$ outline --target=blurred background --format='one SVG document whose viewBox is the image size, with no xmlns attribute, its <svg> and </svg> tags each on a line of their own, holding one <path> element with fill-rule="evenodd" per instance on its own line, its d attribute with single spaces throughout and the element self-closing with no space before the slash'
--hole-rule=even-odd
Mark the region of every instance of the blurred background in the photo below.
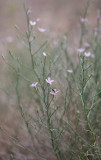
<svg viewBox="0 0 101 160">
<path fill-rule="evenodd" d="M 73 30 L 71 29 L 76 29 L 78 22 L 81 16 L 83 15 L 87 0 L 24 0 L 9 0 L 3 1 L 5 0 L 0 0 L 0 37 L 4 37 L 5 35 L 14 34 L 14 25 L 16 24 L 22 26 L 20 27 L 24 27 L 25 25 L 25 15 L 23 7 L 24 2 L 31 10 L 32 12 L 32 19 L 34 20 L 39 17 L 41 19 L 41 23 L 45 26 L 48 26 L 53 28 L 57 30 L 64 31 Z M 101 6 L 100 0 L 93 0 L 92 12 L 93 13 L 89 15 L 93 18 L 93 22 L 94 21 L 94 17 L 96 14 L 96 9 L 100 8 Z"/>
<path fill-rule="evenodd" d="M 45 28 L 52 30 L 56 35 L 57 32 L 61 33 L 65 33 L 69 32 L 69 34 L 73 33 L 77 35 L 74 36 L 77 36 L 78 32 L 77 32 L 81 16 L 82 17 L 84 13 L 84 12 L 87 2 L 87 0 L 9 0 L 3 1 L 5 0 L 0 0 L 0 51 L 1 53 L 3 48 L 2 43 L 5 42 L 11 42 L 15 39 L 16 35 L 16 30 L 14 26 L 16 25 L 20 27 L 23 31 L 27 29 L 25 27 L 26 25 L 25 14 L 24 10 L 23 5 L 24 4 L 31 9 L 31 17 L 32 21 L 34 21 L 38 18 L 40 18 L 40 27 Z M 96 23 L 97 9 L 101 9 L 101 5 L 100 0 L 91 0 L 93 5 L 91 7 L 89 11 L 89 16 L 88 14 L 89 19 L 88 24 L 94 26 L 95 21 Z"/>
<path fill-rule="evenodd" d="M 5 78 L 5 74 L 6 74 L 4 62 L 2 59 L 1 55 L 6 56 L 7 54 L 7 49 L 11 47 L 11 48 L 15 50 L 15 48 L 21 49 L 23 47 L 18 43 L 16 43 L 16 39 L 17 33 L 15 26 L 16 25 L 20 27 L 22 31 L 26 31 L 26 18 L 23 5 L 24 3 L 31 11 L 31 20 L 34 21 L 38 18 L 40 19 L 39 26 L 40 27 L 48 29 L 52 32 L 51 37 L 54 36 L 59 33 L 64 34 L 73 34 L 75 40 L 79 39 L 78 38 L 80 22 L 80 18 L 83 17 L 85 9 L 87 2 L 87 0 L 24 0 L 0 0 L 0 90 L 0 122 L 6 130 L 10 133 L 15 136 L 18 132 L 18 128 L 20 128 L 18 119 L 19 115 L 19 114 L 14 115 L 16 111 L 16 108 L 12 109 L 14 104 L 12 102 L 10 98 L 7 94 L 5 94 L 6 90 L 3 91 L 3 86 L 5 89 L 5 79 L 7 80 L 7 77 Z M 0 132 L 0 134 L 2 138 L 0 138 L 0 160 L 9 160 L 7 153 L 11 153 L 9 154 L 10 156 L 12 152 L 17 154 L 18 151 L 13 147 L 10 151 L 9 148 L 13 146 L 11 144 L 6 138 L 6 142 L 2 140 L 6 137 Z M 91 7 L 89 11 L 88 20 L 88 26 L 89 24 L 92 28 L 95 26 L 97 14 L 97 10 L 101 8 L 101 0 L 93 0 L 92 6 Z M 20 131 L 19 136 L 23 141 L 26 145 L 27 142 L 24 142 L 25 137 L 27 137 L 26 133 L 24 138 L 22 137 L 24 131 Z M 24 153 L 22 157 L 23 159 L 27 160 L 26 157 L 29 158 L 28 160 L 32 159 L 28 157 Z M 21 159 L 21 153 L 16 156 L 20 155 L 19 156 L 19 160 Z M 10 85 L 8 88 L 10 89 Z"/>
</svg>

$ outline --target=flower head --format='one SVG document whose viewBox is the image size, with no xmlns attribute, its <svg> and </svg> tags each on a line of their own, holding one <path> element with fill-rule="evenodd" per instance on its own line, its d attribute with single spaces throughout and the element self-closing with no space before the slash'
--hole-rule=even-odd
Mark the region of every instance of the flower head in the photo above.
<svg viewBox="0 0 101 160">
<path fill-rule="evenodd" d="M 30 15 L 31 14 L 31 10 L 29 9 L 28 8 L 27 14 Z"/>
<path fill-rule="evenodd" d="M 33 26 L 37 25 L 36 24 L 36 21 L 30 21 L 30 25 Z"/>
<path fill-rule="evenodd" d="M 39 22 L 40 20 L 40 18 L 37 18 L 36 21 Z"/>
<path fill-rule="evenodd" d="M 53 85 L 51 84 L 55 81 L 53 79 L 52 81 L 50 77 L 49 76 L 47 80 L 46 78 L 46 82 L 51 85 Z"/>
<path fill-rule="evenodd" d="M 84 54 L 86 57 L 90 57 L 91 55 L 91 53 L 90 52 L 85 52 Z"/>
<path fill-rule="evenodd" d="M 47 57 L 45 56 L 47 56 L 45 52 L 43 52 L 43 56 Z"/>
<path fill-rule="evenodd" d="M 87 22 L 87 18 L 81 18 L 81 22 L 83 23 Z"/>
<path fill-rule="evenodd" d="M 29 86 L 32 87 L 36 87 L 38 83 L 39 82 L 34 82 Z"/>
<path fill-rule="evenodd" d="M 82 53 L 86 50 L 84 48 L 80 48 L 76 50 L 80 53 Z"/>
<path fill-rule="evenodd" d="M 51 90 L 50 94 L 55 95 L 56 95 L 58 92 L 60 92 L 55 89 L 51 89 Z"/>
<path fill-rule="evenodd" d="M 86 44 L 84 44 L 86 48 L 89 48 L 90 46 L 90 44 L 86 42 L 84 43 Z"/>
<path fill-rule="evenodd" d="M 67 70 L 67 72 L 72 73 L 73 71 L 74 70 L 71 69 Z"/>
<path fill-rule="evenodd" d="M 45 32 L 46 30 L 46 29 L 38 27 L 38 30 L 41 32 Z"/>
</svg>

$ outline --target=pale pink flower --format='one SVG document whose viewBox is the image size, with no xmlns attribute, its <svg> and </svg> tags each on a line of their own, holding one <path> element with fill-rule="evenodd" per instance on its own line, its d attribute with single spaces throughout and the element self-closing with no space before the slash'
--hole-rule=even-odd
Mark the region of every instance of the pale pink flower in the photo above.
<svg viewBox="0 0 101 160">
<path fill-rule="evenodd" d="M 58 92 L 60 92 L 55 89 L 51 89 L 51 90 L 50 94 L 55 95 L 56 95 Z"/>
<path fill-rule="evenodd" d="M 36 21 L 30 21 L 30 25 L 33 26 L 37 25 L 36 24 Z"/>
<path fill-rule="evenodd" d="M 50 77 L 49 76 L 47 80 L 46 78 L 46 82 L 51 85 L 53 85 L 51 84 L 55 81 L 53 79 L 52 81 Z"/>
<path fill-rule="evenodd" d="M 84 48 L 80 48 L 76 50 L 80 53 L 82 53 L 86 50 Z"/>
<path fill-rule="evenodd" d="M 45 52 L 43 52 L 43 55 L 46 57 L 47 56 Z"/>
<path fill-rule="evenodd" d="M 86 42 L 85 42 L 84 46 L 88 48 L 90 47 L 90 44 Z"/>
<path fill-rule="evenodd" d="M 31 14 L 31 10 L 29 9 L 28 8 L 27 14 L 30 15 Z"/>
<path fill-rule="evenodd" d="M 81 18 L 81 22 L 83 23 L 87 22 L 87 18 Z"/>
<path fill-rule="evenodd" d="M 38 83 L 39 82 L 34 82 L 29 86 L 32 87 L 36 87 Z"/>
<path fill-rule="evenodd" d="M 84 54 L 86 57 L 90 57 L 91 56 L 91 52 L 86 52 Z"/>
<path fill-rule="evenodd" d="M 67 72 L 72 73 L 73 71 L 74 70 L 71 69 L 67 70 Z"/>
<path fill-rule="evenodd" d="M 40 18 L 37 18 L 36 21 L 39 22 L 40 20 Z"/>
<path fill-rule="evenodd" d="M 41 32 L 45 32 L 46 30 L 46 29 L 38 27 L 38 30 Z"/>
</svg>

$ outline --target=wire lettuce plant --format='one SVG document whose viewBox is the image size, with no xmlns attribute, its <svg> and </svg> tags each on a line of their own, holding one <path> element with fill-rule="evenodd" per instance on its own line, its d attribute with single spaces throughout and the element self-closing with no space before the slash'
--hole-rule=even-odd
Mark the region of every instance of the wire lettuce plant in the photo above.
<svg viewBox="0 0 101 160">
<path fill-rule="evenodd" d="M 100 131 L 101 111 L 100 107 L 101 103 L 101 90 L 100 85 L 101 79 L 100 68 L 101 64 L 100 43 L 100 17 L 97 21 L 98 32 L 97 36 L 93 35 L 93 38 L 89 39 L 89 44 L 87 42 L 85 47 L 83 47 L 85 38 L 88 40 L 85 36 L 84 28 L 86 27 L 85 23 L 87 18 L 89 3 L 87 3 L 87 7 L 83 19 L 81 19 L 81 35 L 79 44 L 80 48 L 71 54 L 78 53 L 77 62 L 75 60 L 69 52 L 67 40 L 65 35 L 61 40 L 60 45 L 58 48 L 57 53 L 51 54 L 49 45 L 47 40 L 36 50 L 34 50 L 35 44 L 35 36 L 33 32 L 34 27 L 37 23 L 30 20 L 30 10 L 25 8 L 26 17 L 27 21 L 27 30 L 25 35 L 21 34 L 21 38 L 26 48 L 26 55 L 23 57 L 15 55 L 9 50 L 9 55 L 12 61 L 10 63 L 6 61 L 4 57 L 3 58 L 4 60 L 12 70 L 15 89 L 17 106 L 22 118 L 24 122 L 32 142 L 30 148 L 23 145 L 19 140 L 14 137 L 10 136 L 9 133 L 4 130 L 1 125 L 0 130 L 10 138 L 12 139 L 15 144 L 32 153 L 35 159 L 43 160 L 50 159 L 64 160 L 71 159 L 80 160 L 101 159 L 101 153 L 100 146 L 101 148 L 100 138 L 101 134 Z M 40 146 L 46 149 L 45 154 L 46 152 L 50 155 L 43 155 L 40 151 Z M 16 29 L 20 32 L 20 30 L 16 25 Z M 48 48 L 48 52 L 44 51 Z M 93 54 L 88 50 L 92 50 Z M 44 142 L 41 142 L 43 138 Z"/>
</svg>

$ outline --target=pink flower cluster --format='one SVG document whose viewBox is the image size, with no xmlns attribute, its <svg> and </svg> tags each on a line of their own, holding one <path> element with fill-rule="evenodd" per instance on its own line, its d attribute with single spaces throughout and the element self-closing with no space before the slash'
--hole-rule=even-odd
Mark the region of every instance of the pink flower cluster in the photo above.
<svg viewBox="0 0 101 160">
<path fill-rule="evenodd" d="M 53 80 L 52 80 L 49 76 L 46 80 L 46 81 L 49 85 L 53 85 L 51 84 L 55 81 Z M 51 89 L 51 90 L 50 94 L 55 95 L 59 92 L 59 91 L 55 89 Z M 36 87 L 38 83 L 39 82 L 34 82 L 29 86 L 32 87 Z"/>
</svg>

